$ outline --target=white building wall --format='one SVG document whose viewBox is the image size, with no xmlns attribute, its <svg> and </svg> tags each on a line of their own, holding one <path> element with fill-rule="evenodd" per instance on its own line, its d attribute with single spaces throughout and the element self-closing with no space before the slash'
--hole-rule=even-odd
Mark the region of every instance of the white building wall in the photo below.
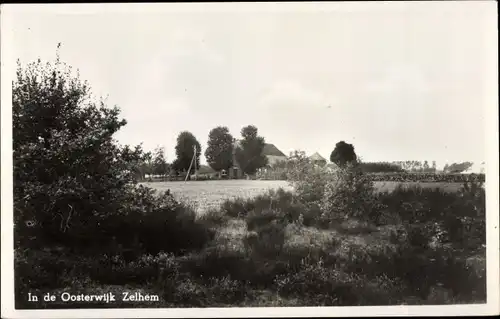
<svg viewBox="0 0 500 319">
<path fill-rule="evenodd" d="M 269 165 L 273 165 L 281 161 L 286 161 L 287 157 L 283 156 L 281 156 L 267 155 L 268 163 Z"/>
</svg>

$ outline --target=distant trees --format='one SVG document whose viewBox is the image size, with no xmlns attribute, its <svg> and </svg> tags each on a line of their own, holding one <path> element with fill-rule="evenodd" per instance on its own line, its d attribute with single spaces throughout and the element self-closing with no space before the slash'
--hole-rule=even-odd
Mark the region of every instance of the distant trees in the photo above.
<svg viewBox="0 0 500 319">
<path fill-rule="evenodd" d="M 352 144 L 349 144 L 343 141 L 339 141 L 336 145 L 330 156 L 330 161 L 334 163 L 340 167 L 342 167 L 349 163 L 355 163 L 357 159 L 357 157 L 354 148 Z"/>
<path fill-rule="evenodd" d="M 432 167 L 429 167 L 429 163 L 427 160 L 423 162 L 415 160 L 410 160 L 408 161 L 399 161 L 393 162 L 396 164 L 400 166 L 405 171 L 415 173 L 436 173 L 436 163 L 434 160 L 432 163 Z"/>
<path fill-rule="evenodd" d="M 385 173 L 400 172 L 404 172 L 404 171 L 401 166 L 395 163 L 381 162 L 362 162 L 359 164 L 362 171 L 366 173 Z"/>
<path fill-rule="evenodd" d="M 472 167 L 474 163 L 470 162 L 462 162 L 460 163 L 453 163 L 450 165 L 445 165 L 444 172 L 445 173 L 461 173 L 466 171 Z"/>
<path fill-rule="evenodd" d="M 235 154 L 236 159 L 243 172 L 249 175 L 252 175 L 256 173 L 258 169 L 267 165 L 267 160 L 266 156 L 262 154 L 265 144 L 265 138 L 258 135 L 258 130 L 254 125 L 249 125 L 241 129 L 241 134 L 242 138 L 239 147 L 237 147 Z"/>
<path fill-rule="evenodd" d="M 206 159 L 209 166 L 216 171 L 220 171 L 224 169 L 229 169 L 233 164 L 233 157 L 232 159 L 233 151 L 233 136 L 229 133 L 229 129 L 224 126 L 218 126 L 210 131 L 209 136 L 207 148 L 205 154 Z"/>
<path fill-rule="evenodd" d="M 165 176 L 169 171 L 169 166 L 166 161 L 164 148 L 160 147 L 157 147 L 154 152 L 153 159 L 152 172 L 154 175 Z"/>
<path fill-rule="evenodd" d="M 196 146 L 196 165 L 198 168 L 200 163 L 201 145 L 193 134 L 187 131 L 182 131 L 178 136 L 177 140 L 177 144 L 175 148 L 176 158 L 172 164 L 173 168 L 178 172 L 185 172 L 189 169 L 194 153 L 194 147 Z M 194 164 L 191 168 L 191 172 L 188 173 L 194 172 Z"/>
</svg>

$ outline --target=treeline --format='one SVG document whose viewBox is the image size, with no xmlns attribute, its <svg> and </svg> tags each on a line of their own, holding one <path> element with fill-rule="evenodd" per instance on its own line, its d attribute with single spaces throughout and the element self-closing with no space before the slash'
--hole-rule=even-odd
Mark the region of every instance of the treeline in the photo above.
<svg viewBox="0 0 500 319">
<path fill-rule="evenodd" d="M 241 129 L 241 136 L 235 149 L 235 139 L 230 133 L 228 128 L 224 126 L 219 126 L 211 130 L 208 137 L 208 145 L 204 152 L 205 157 L 210 168 L 217 172 L 224 170 L 229 170 L 234 164 L 233 162 L 235 158 L 242 171 L 248 175 L 253 175 L 261 168 L 267 165 L 267 159 L 262 153 L 265 146 L 265 137 L 259 136 L 257 127 L 253 125 L 248 125 Z M 167 162 L 164 148 L 158 147 L 152 152 L 147 153 L 144 162 L 143 160 L 136 170 L 138 177 L 143 180 L 148 176 L 150 177 L 154 175 L 161 177 L 169 176 L 174 177 L 179 175 L 184 176 L 193 174 L 196 168 L 200 168 L 200 157 L 202 153 L 202 149 L 200 144 L 194 135 L 191 132 L 185 131 L 178 134 L 177 143 L 175 149 L 176 159 L 171 163 Z"/>
<path fill-rule="evenodd" d="M 388 182 L 386 181 L 403 182 L 445 182 L 450 183 L 477 182 L 485 182 L 485 174 L 451 174 L 439 173 L 437 174 L 431 173 L 372 173 L 368 175 L 372 181 L 381 181 Z"/>
<path fill-rule="evenodd" d="M 372 173 L 366 173 L 369 179 L 375 182 L 432 182 L 460 183 L 467 182 L 485 182 L 485 174 L 448 174 L 440 173 L 436 174 L 432 173 L 376 173 L 370 172 Z M 287 180 L 287 174 L 285 170 L 278 171 L 272 171 L 260 173 L 258 177 L 262 180 Z"/>
<path fill-rule="evenodd" d="M 382 162 L 364 162 L 360 163 L 361 170 L 366 173 L 379 172 L 403 172 L 405 171 L 401 166 L 394 163 Z"/>
</svg>

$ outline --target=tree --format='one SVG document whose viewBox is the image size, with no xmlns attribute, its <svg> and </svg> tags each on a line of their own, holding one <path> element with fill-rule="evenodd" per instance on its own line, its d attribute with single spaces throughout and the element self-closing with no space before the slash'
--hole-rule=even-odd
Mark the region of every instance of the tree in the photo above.
<svg viewBox="0 0 500 319">
<path fill-rule="evenodd" d="M 266 166 L 268 161 L 266 156 L 262 154 L 265 144 L 265 139 L 258 135 L 258 130 L 254 125 L 249 125 L 241 129 L 241 133 L 242 139 L 240 145 L 236 148 L 235 152 L 235 156 L 237 161 L 243 172 L 249 175 L 255 174 L 259 168 Z"/>
<path fill-rule="evenodd" d="M 154 152 L 153 165 L 153 174 L 157 175 L 164 176 L 168 173 L 169 169 L 164 153 L 165 153 L 164 148 L 160 147 L 157 147 Z"/>
<path fill-rule="evenodd" d="M 179 172 L 187 172 L 191 164 L 192 159 L 194 155 L 194 148 L 196 145 L 196 166 L 199 167 L 200 162 L 201 146 L 193 134 L 187 131 L 183 131 L 178 135 L 177 142 L 175 149 L 176 154 L 176 158 L 173 164 L 174 169 Z M 194 162 L 189 173 L 194 172 Z"/>
<path fill-rule="evenodd" d="M 424 173 L 428 173 L 430 168 L 429 165 L 428 161 L 426 159 L 423 164 L 423 171 Z"/>
<path fill-rule="evenodd" d="M 82 233 L 89 225 L 111 214 L 118 214 L 123 211 L 123 198 L 137 181 L 137 169 L 144 156 L 140 145 L 134 148 L 118 145 L 113 139 L 113 135 L 126 124 L 125 120 L 119 118 L 119 108 L 106 106 L 104 100 L 96 101 L 92 98 L 88 84 L 72 73 L 71 68 L 61 62 L 58 53 L 55 63 L 43 63 L 39 60 L 24 66 L 18 61 L 17 76 L 12 85 L 13 147 L 13 157 L 15 224 L 16 243 L 22 243 L 28 230 L 24 225 L 28 222 L 38 226 L 30 228 L 43 238 L 66 243 L 67 233 Z M 43 240 L 24 242 L 28 245 Z"/>
<path fill-rule="evenodd" d="M 344 167 L 347 163 L 352 163 L 352 164 L 356 163 L 357 159 L 354 148 L 352 144 L 349 144 L 343 141 L 339 141 L 336 145 L 330 156 L 330 161 L 334 163 L 340 167 Z"/>
<path fill-rule="evenodd" d="M 138 164 L 137 170 L 137 174 L 139 178 L 140 181 L 145 180 L 146 176 L 147 175 L 151 176 L 152 172 L 152 166 L 153 168 L 152 160 L 152 156 L 151 152 L 145 152 L 143 158 Z"/>
<path fill-rule="evenodd" d="M 437 169 L 436 161 L 432 161 L 432 172 L 435 173 L 436 173 Z"/>
<path fill-rule="evenodd" d="M 205 152 L 205 155 L 208 165 L 216 171 L 227 170 L 233 165 L 233 161 L 232 157 L 233 153 L 233 138 L 229 131 L 227 127 L 220 126 L 211 130 L 209 134 L 208 144 L 207 148 Z"/>
</svg>

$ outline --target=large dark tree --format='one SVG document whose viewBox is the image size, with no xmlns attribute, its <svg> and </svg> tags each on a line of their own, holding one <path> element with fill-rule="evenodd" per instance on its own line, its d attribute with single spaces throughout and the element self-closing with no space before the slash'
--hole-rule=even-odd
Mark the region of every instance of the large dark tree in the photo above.
<svg viewBox="0 0 500 319">
<path fill-rule="evenodd" d="M 228 169 L 232 166 L 233 162 L 232 158 L 233 146 L 233 136 L 229 133 L 229 129 L 226 127 L 220 126 L 211 130 L 209 134 L 208 145 L 205 154 L 206 160 L 210 167 L 217 171 L 224 169 Z"/>
<path fill-rule="evenodd" d="M 178 135 L 177 142 L 175 149 L 176 154 L 176 158 L 173 164 L 174 169 L 179 172 L 188 172 L 194 153 L 194 146 L 196 146 L 196 166 L 199 167 L 200 162 L 201 146 L 195 136 L 191 133 L 187 131 L 183 131 Z M 192 164 L 190 173 L 194 172 L 194 163 Z"/>
<path fill-rule="evenodd" d="M 91 96 L 88 84 L 72 73 L 71 68 L 60 62 L 58 55 L 55 63 L 43 63 L 39 60 L 23 67 L 18 61 L 17 77 L 12 85 L 13 146 L 14 210 L 16 241 L 18 243 L 28 236 L 26 232 L 40 230 L 39 236 L 52 239 L 61 238 L 63 233 L 85 233 L 84 229 L 106 216 L 124 211 L 124 197 L 138 179 L 137 169 L 143 159 L 143 153 L 140 147 L 132 149 L 127 146 L 119 146 L 112 137 L 127 122 L 119 118 L 119 111 L 117 107 L 109 108 L 101 101 L 95 101 Z M 27 224 L 36 226 L 24 228 Z M 28 243 L 40 242 L 32 240 Z"/>
<path fill-rule="evenodd" d="M 235 156 L 238 163 L 241 168 L 246 174 L 251 175 L 255 174 L 258 169 L 267 165 L 267 157 L 262 154 L 265 144 L 265 138 L 258 135 L 258 129 L 252 125 L 248 125 L 241 130 L 241 134 L 242 138 L 239 146 L 235 151 Z"/>
<path fill-rule="evenodd" d="M 330 161 L 334 163 L 340 167 L 342 167 L 349 163 L 356 163 L 357 159 L 357 157 L 354 148 L 352 144 L 349 144 L 343 141 L 339 141 L 336 145 L 330 156 Z"/>
</svg>

